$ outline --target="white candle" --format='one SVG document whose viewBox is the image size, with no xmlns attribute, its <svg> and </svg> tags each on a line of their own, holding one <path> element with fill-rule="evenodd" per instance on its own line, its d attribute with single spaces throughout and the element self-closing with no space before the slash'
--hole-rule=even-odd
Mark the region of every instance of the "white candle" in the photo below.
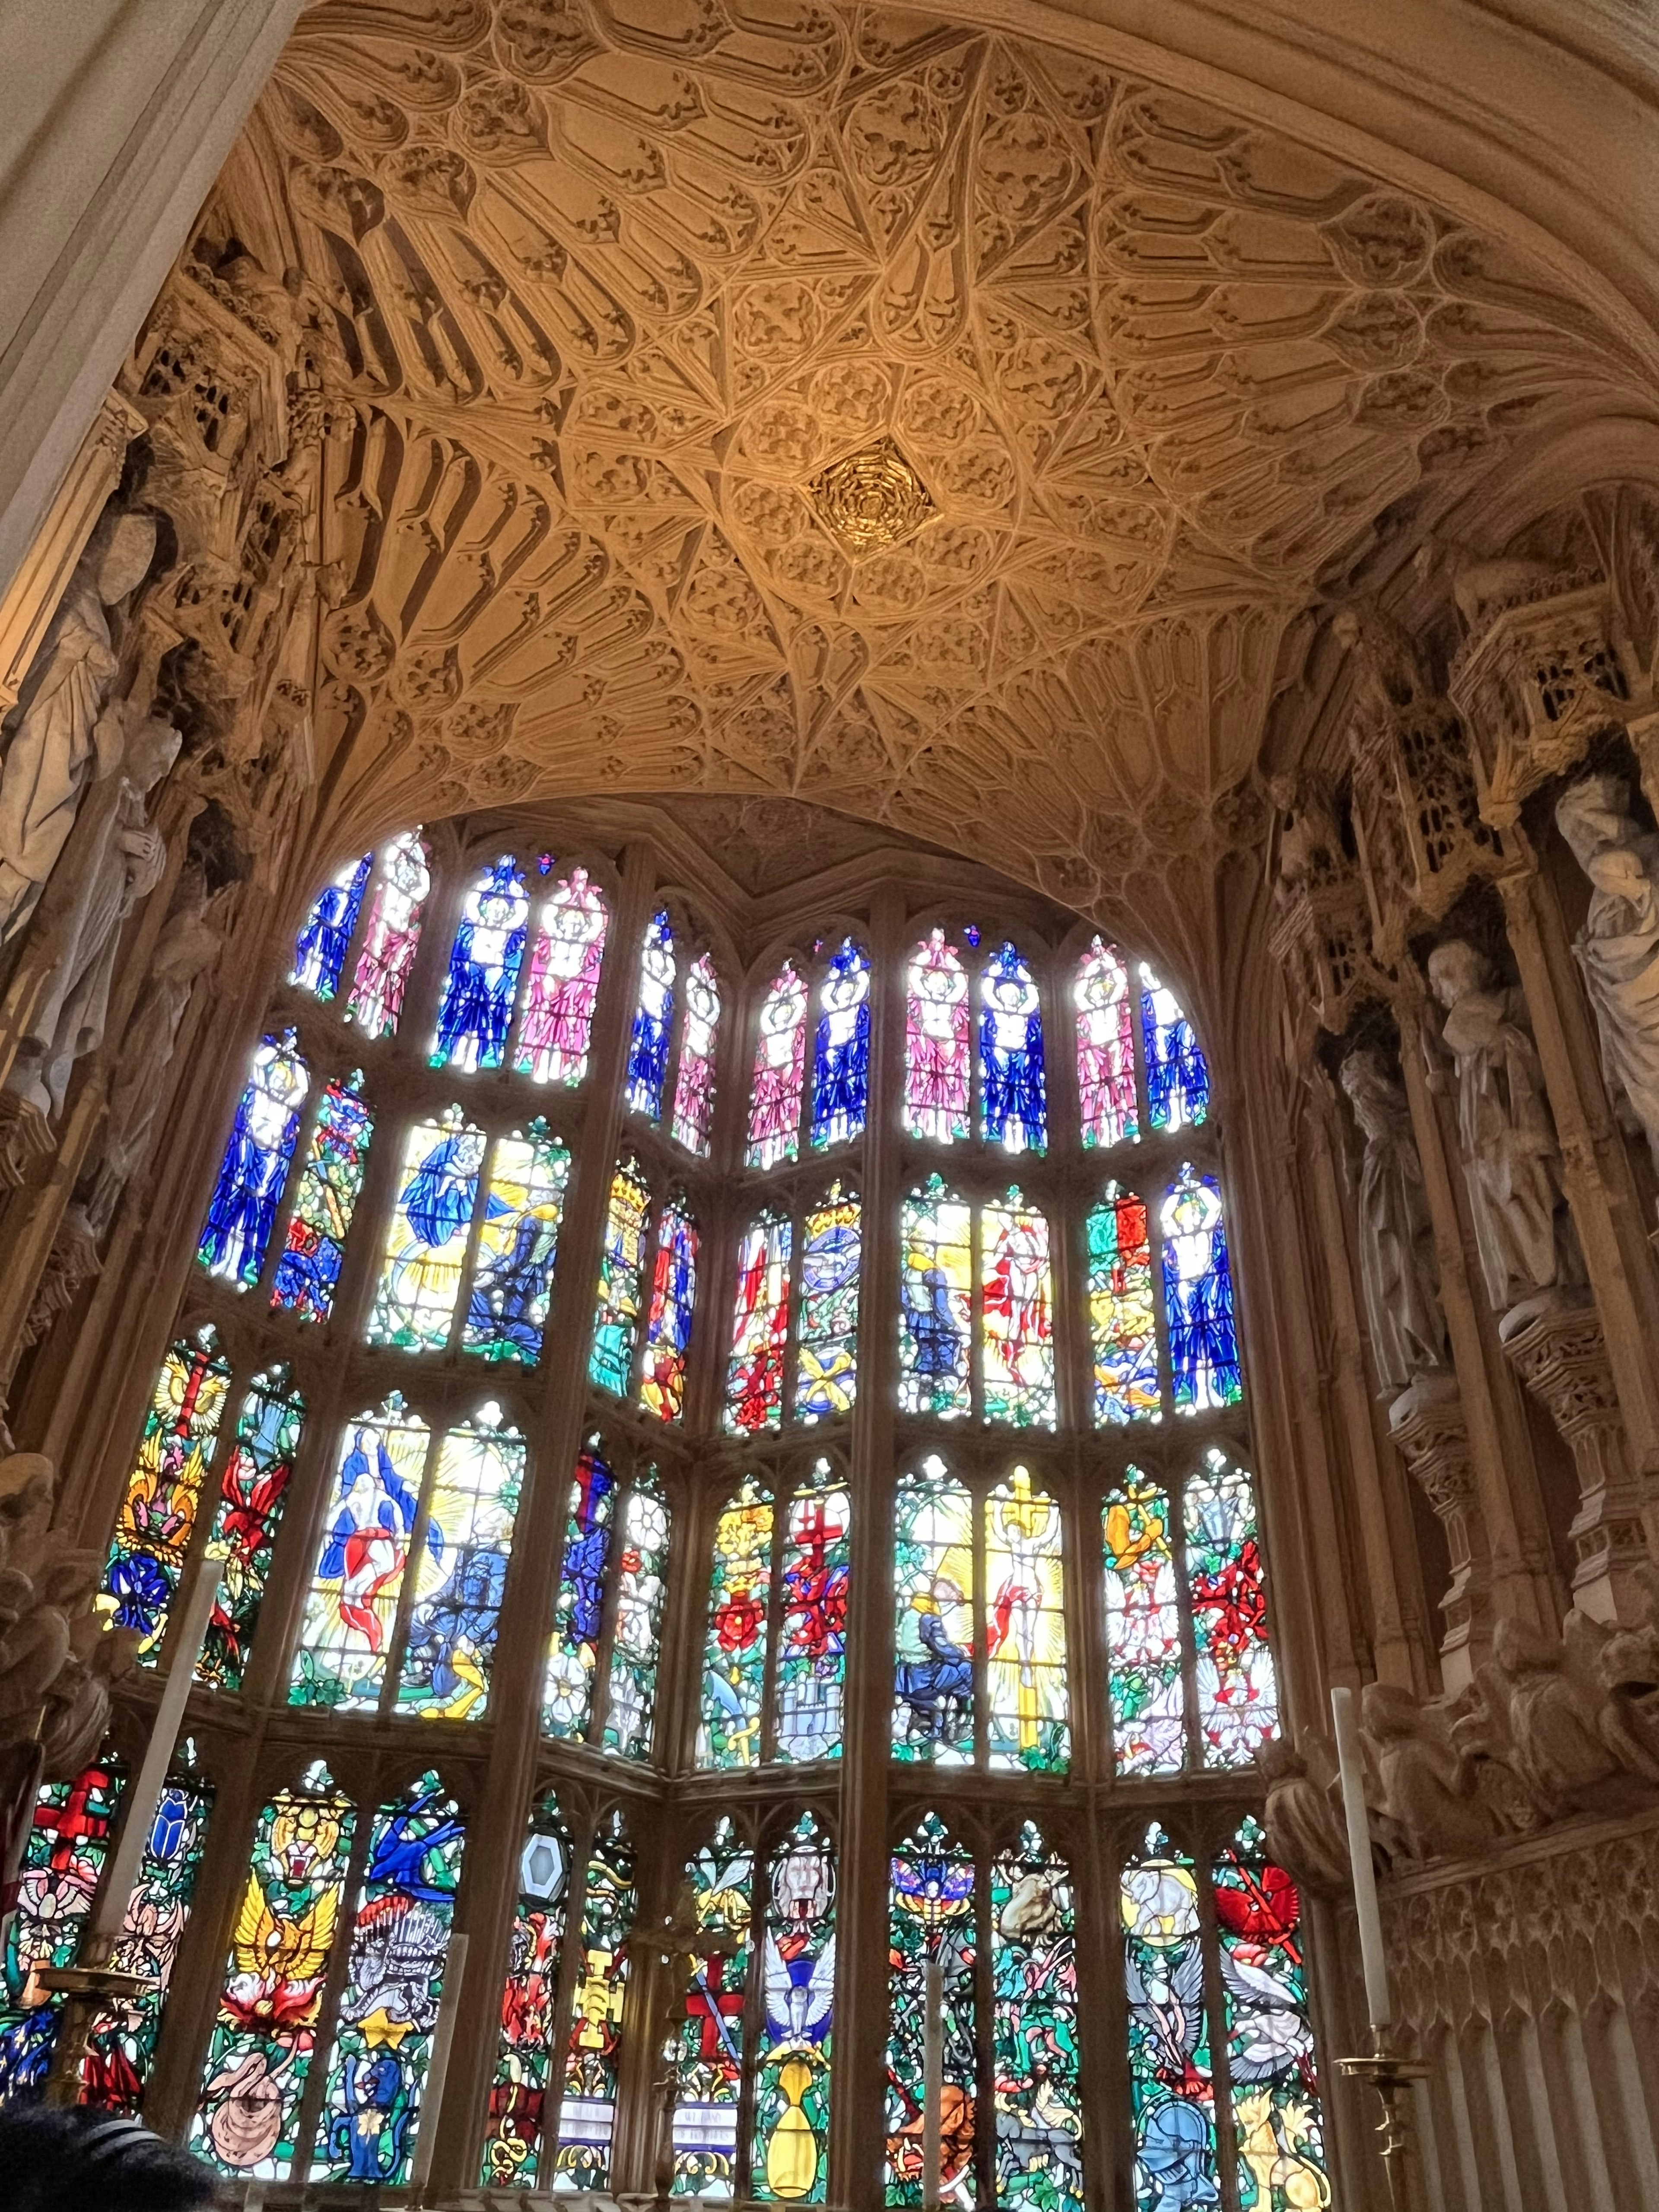
<svg viewBox="0 0 1659 2212">
<path fill-rule="evenodd" d="M 464 1978 L 469 1939 L 465 1933 L 452 1936 L 446 1957 L 442 1992 L 419 2118 L 416 2145 L 410 2175 L 411 2187 L 422 2190 L 428 2180 L 436 2144 L 438 2123 Z"/>
<path fill-rule="evenodd" d="M 1352 1691 L 1340 1686 L 1332 1689 L 1331 1700 L 1358 1919 L 1362 1964 L 1370 2026 L 1380 2033 L 1389 2026 L 1392 2014 L 1364 1792 L 1363 1758 L 1355 1717 Z"/>
<path fill-rule="evenodd" d="M 925 1965 L 925 2010 L 922 2155 L 924 2207 L 937 2208 L 942 2198 L 942 2143 L 941 2115 L 943 2062 L 943 1975 L 941 1961 L 929 1958 Z"/>
</svg>

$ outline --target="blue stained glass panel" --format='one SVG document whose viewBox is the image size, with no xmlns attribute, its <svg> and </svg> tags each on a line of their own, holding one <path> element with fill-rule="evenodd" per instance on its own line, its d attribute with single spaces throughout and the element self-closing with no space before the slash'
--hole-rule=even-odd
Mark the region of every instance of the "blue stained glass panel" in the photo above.
<svg viewBox="0 0 1659 2212">
<path fill-rule="evenodd" d="M 374 1118 L 360 1096 L 362 1076 L 358 1073 L 326 1085 L 298 1184 L 284 1247 L 273 1278 L 271 1306 L 295 1312 L 303 1320 L 327 1321 L 343 1259 L 344 1243 L 362 1185 Z"/>
<path fill-rule="evenodd" d="M 295 1144 L 309 1081 L 306 1062 L 298 1049 L 297 1033 L 290 1028 L 279 1036 L 267 1035 L 255 1051 L 252 1072 L 240 1101 L 198 1245 L 198 1258 L 211 1275 L 246 1290 L 258 1282 Z"/>
<path fill-rule="evenodd" d="M 1164 1283 L 1175 1407 L 1178 1414 L 1191 1414 L 1237 1403 L 1243 1395 L 1223 1204 L 1216 1182 L 1186 1164 L 1169 1188 L 1161 1209 Z"/>
<path fill-rule="evenodd" d="M 516 1429 L 503 1425 L 500 1406 L 487 1402 L 471 1421 L 448 1432 L 440 1449 L 414 1581 L 416 1597 L 408 1627 L 394 1710 L 448 1721 L 477 1718 L 484 1712 L 489 1692 L 499 1618 L 526 1462 L 526 1442 Z"/>
<path fill-rule="evenodd" d="M 374 858 L 371 853 L 345 865 L 316 896 L 297 937 L 289 981 L 326 1002 L 335 997 Z"/>
<path fill-rule="evenodd" d="M 1000 1144 L 1011 1152 L 1043 1150 L 1046 1144 L 1046 1090 L 1040 994 L 1030 971 L 1012 943 L 1005 941 L 987 963 L 981 975 L 981 1133 L 986 1141 Z"/>
<path fill-rule="evenodd" d="M 1194 1031 L 1174 994 L 1161 983 L 1149 966 L 1140 964 L 1142 1020 L 1150 1124 L 1153 1129 L 1174 1132 L 1184 1127 L 1202 1125 L 1208 1113 L 1209 1081 L 1206 1061 Z"/>
<path fill-rule="evenodd" d="M 640 991 L 630 1036 L 626 1097 L 629 1108 L 654 1121 L 660 1118 L 673 1021 L 677 964 L 672 926 L 667 909 L 659 908 L 647 927 L 641 957 Z"/>
<path fill-rule="evenodd" d="M 504 855 L 483 872 L 466 895 L 450 955 L 431 1058 L 433 1066 L 452 1066 L 469 1072 L 502 1066 L 519 974 L 525 951 L 529 902 L 522 874 L 510 855 Z"/>
<path fill-rule="evenodd" d="M 832 1844 L 811 1814 L 803 1814 L 773 1859 L 768 1881 L 763 1938 L 763 2020 L 756 2065 L 752 2193 L 760 2201 L 820 2203 L 826 2193 L 836 1942 L 834 1929 L 835 1863 Z"/>
<path fill-rule="evenodd" d="M 580 1455 L 571 1487 L 564 1550 L 544 1688 L 543 1732 L 554 1736 L 579 1739 L 586 1734 L 592 1705 L 601 1634 L 616 1486 L 613 1471 L 599 1452 L 596 1437 Z"/>
<path fill-rule="evenodd" d="M 870 1006 L 871 970 L 867 954 L 848 937 L 832 956 L 820 988 L 820 1015 L 815 1036 L 811 1141 L 817 1148 L 854 1139 L 863 1133 L 866 1120 L 871 1022 Z"/>
</svg>

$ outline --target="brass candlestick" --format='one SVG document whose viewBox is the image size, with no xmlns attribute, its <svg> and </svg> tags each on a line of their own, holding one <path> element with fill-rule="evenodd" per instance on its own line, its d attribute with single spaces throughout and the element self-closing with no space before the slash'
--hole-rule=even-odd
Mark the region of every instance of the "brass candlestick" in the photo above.
<svg viewBox="0 0 1659 2212">
<path fill-rule="evenodd" d="M 39 1990 L 64 1997 L 52 2062 L 44 2090 L 45 2103 L 70 2107 L 79 2102 L 82 2075 L 94 2029 L 100 2016 L 113 2006 L 139 1997 L 156 1986 L 154 1977 L 117 1969 L 108 1963 L 114 1947 L 108 1938 L 88 1937 L 82 1945 L 82 1961 L 73 1966 L 37 1972 L 33 1978 Z"/>
<path fill-rule="evenodd" d="M 1392 2212 L 1423 2212 L 1413 2086 L 1429 2076 L 1430 2069 L 1420 2062 L 1386 2053 L 1380 2049 L 1372 2055 L 1338 2059 L 1337 2067 L 1343 2075 L 1369 2082 L 1382 2100 L 1382 2114 L 1377 2130 Z"/>
</svg>

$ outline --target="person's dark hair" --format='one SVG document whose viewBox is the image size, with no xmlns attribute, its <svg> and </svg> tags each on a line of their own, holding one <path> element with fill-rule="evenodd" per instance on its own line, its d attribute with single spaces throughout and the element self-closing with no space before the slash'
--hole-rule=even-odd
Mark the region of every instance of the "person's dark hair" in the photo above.
<svg viewBox="0 0 1659 2212">
<path fill-rule="evenodd" d="M 140 2125 L 97 2107 L 58 2108 L 33 2105 L 0 2109 L 0 2203 L 7 2212 L 191 2212 L 212 2202 L 217 2184 L 210 2169 L 184 2150 Z"/>
</svg>

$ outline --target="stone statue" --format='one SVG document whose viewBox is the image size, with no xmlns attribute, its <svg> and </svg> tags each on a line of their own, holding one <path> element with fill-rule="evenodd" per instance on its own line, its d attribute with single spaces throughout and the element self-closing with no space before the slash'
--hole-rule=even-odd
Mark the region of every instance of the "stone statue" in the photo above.
<svg viewBox="0 0 1659 2212">
<path fill-rule="evenodd" d="M 1577 1812 L 1627 1812 L 1650 1801 L 1651 1792 L 1624 1774 L 1602 1736 L 1600 1723 L 1605 1693 L 1593 1670 L 1597 1625 L 1575 1613 L 1568 1615 L 1569 1638 L 1542 1632 L 1511 1617 L 1500 1618 L 1494 1629 L 1492 1658 L 1476 1670 L 1476 1687 L 1496 1733 L 1488 1740 L 1475 1715 L 1457 1723 L 1454 1733 L 1461 1747 L 1498 1759 L 1512 1766 L 1531 1797 L 1540 1824 Z"/>
<path fill-rule="evenodd" d="M 1345 1893 L 1352 1881 L 1343 1819 L 1336 1800 L 1331 1760 L 1322 1741 L 1304 1735 L 1294 1745 L 1286 1735 L 1273 1738 L 1257 1750 L 1256 1763 L 1266 1786 L 1264 1822 L 1273 1857 L 1306 1887 L 1329 1893 Z M 1314 1778 L 1303 1744 L 1322 1753 L 1328 1777 L 1322 1784 Z"/>
<path fill-rule="evenodd" d="M 120 718 L 109 708 L 109 693 L 118 667 L 110 617 L 142 580 L 154 556 L 157 527 L 153 517 L 118 513 L 100 524 L 77 566 L 7 723 L 0 780 L 0 945 L 14 940 L 27 921 L 70 834 L 86 785 L 110 772 L 120 750 Z"/>
<path fill-rule="evenodd" d="M 1659 1169 L 1659 838 L 1642 830 L 1631 816 L 1628 787 L 1620 776 L 1598 773 L 1581 779 L 1561 796 L 1555 809 L 1557 824 L 1593 885 L 1588 914 L 1574 946 L 1598 1027 L 1603 1071 L 1616 1110 L 1627 1127 L 1642 1130 Z"/>
<path fill-rule="evenodd" d="M 1455 1065 L 1460 1142 L 1478 1249 L 1491 1305 L 1500 1315 L 1544 1291 L 1583 1280 L 1582 1261 L 1561 1187 L 1559 1153 L 1534 1044 L 1525 1021 L 1522 994 L 1499 983 L 1488 960 L 1474 945 L 1455 939 L 1435 948 L 1427 961 L 1430 984 L 1446 1014 L 1442 1034 Z"/>
<path fill-rule="evenodd" d="M 1395 1826 L 1409 1855 L 1415 1859 L 1478 1854 L 1495 1838 L 1496 1823 L 1477 1788 L 1474 1759 L 1468 1750 L 1456 1741 L 1443 1711 L 1423 1705 L 1406 1688 L 1374 1681 L 1365 1686 L 1361 1698 L 1362 1726 L 1374 1753 L 1385 1814 Z"/>
<path fill-rule="evenodd" d="M 1364 1048 L 1351 1052 L 1341 1066 L 1340 1079 L 1365 1142 L 1359 1194 L 1359 1261 L 1370 1336 L 1380 1381 L 1390 1395 L 1407 1389 L 1417 1376 L 1445 1364 L 1446 1344 L 1421 1168 L 1413 1140 L 1406 1099 L 1376 1050 Z"/>
</svg>

